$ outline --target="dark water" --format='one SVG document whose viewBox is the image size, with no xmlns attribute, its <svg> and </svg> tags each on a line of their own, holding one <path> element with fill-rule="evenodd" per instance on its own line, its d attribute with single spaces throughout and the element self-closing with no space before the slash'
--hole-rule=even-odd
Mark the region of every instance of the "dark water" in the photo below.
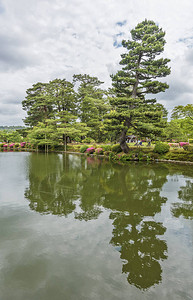
<svg viewBox="0 0 193 300">
<path fill-rule="evenodd" d="M 193 300 L 193 167 L 162 164 L 130 164 L 126 166 L 111 164 L 106 161 L 76 155 L 20 153 L 0 153 L 0 300 L 24 300 L 99 299 L 103 300 L 150 299 L 174 299 Z"/>
</svg>

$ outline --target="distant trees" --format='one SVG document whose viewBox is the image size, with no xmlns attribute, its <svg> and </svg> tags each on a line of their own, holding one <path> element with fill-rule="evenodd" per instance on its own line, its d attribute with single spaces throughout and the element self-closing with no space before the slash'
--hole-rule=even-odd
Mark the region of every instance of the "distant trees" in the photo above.
<svg viewBox="0 0 193 300">
<path fill-rule="evenodd" d="M 6 142 L 4 143 L 13 142 L 21 142 L 22 140 L 22 135 L 16 130 L 0 130 L 0 142 Z"/>
<path fill-rule="evenodd" d="M 174 107 L 171 117 L 173 122 L 180 124 L 180 126 L 185 136 L 188 136 L 188 138 L 193 138 L 193 104 L 189 104 L 185 105 L 181 105 Z"/>
</svg>

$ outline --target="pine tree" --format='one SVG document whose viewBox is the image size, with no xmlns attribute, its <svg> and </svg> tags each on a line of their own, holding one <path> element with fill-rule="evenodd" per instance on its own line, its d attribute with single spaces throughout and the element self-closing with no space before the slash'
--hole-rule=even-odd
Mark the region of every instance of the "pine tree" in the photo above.
<svg viewBox="0 0 193 300">
<path fill-rule="evenodd" d="M 106 91 L 100 87 L 103 83 L 96 77 L 92 77 L 86 74 L 73 75 L 73 82 L 78 84 L 77 92 L 78 112 L 79 119 L 83 122 L 86 123 L 90 130 L 88 134 L 91 138 L 100 142 L 104 134 L 102 128 L 103 124 L 104 116 L 107 112 L 108 108 L 107 97 L 105 97 Z"/>
<path fill-rule="evenodd" d="M 164 92 L 169 87 L 166 83 L 155 80 L 160 77 L 164 77 L 170 74 L 170 69 L 167 64 L 171 60 L 164 58 L 157 59 L 157 56 L 163 52 L 165 43 L 165 32 L 152 21 L 145 20 L 137 25 L 131 32 L 131 40 L 125 41 L 124 39 L 122 42 L 123 47 L 127 49 L 127 52 L 121 55 L 121 59 L 120 64 L 123 68 L 114 75 L 112 75 L 112 83 L 114 90 L 114 96 L 110 100 L 112 107 L 111 111 L 107 117 L 107 123 L 109 128 L 117 131 L 120 136 L 120 144 L 123 151 L 127 153 L 129 149 L 126 143 L 126 136 L 128 129 L 147 137 L 151 133 L 157 134 L 160 133 L 160 129 L 163 125 L 164 119 L 162 118 L 163 114 L 163 109 L 156 103 L 156 99 L 147 99 L 147 94 L 156 94 L 160 92 Z"/>
</svg>

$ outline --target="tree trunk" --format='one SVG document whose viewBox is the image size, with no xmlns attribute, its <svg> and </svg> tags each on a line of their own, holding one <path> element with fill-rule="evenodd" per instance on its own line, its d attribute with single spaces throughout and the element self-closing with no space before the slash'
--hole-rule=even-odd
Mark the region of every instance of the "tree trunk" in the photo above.
<svg viewBox="0 0 193 300">
<path fill-rule="evenodd" d="M 128 153 L 129 151 L 129 147 L 127 145 L 126 141 L 126 137 L 127 129 L 124 129 L 122 132 L 119 140 L 121 148 L 122 149 L 124 153 Z"/>
<path fill-rule="evenodd" d="M 67 149 L 67 139 L 65 134 L 63 134 L 63 138 L 64 148 L 65 153 Z"/>
</svg>

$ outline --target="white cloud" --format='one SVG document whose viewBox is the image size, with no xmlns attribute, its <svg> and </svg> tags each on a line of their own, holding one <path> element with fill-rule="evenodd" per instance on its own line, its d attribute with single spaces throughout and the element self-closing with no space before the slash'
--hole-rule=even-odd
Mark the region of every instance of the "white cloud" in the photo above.
<svg viewBox="0 0 193 300">
<path fill-rule="evenodd" d="M 11 125 L 22 124 L 23 114 L 20 103 L 24 99 L 26 89 L 38 81 L 46 82 L 55 78 L 66 78 L 70 80 L 73 74 L 86 73 L 97 76 L 109 86 L 111 81 L 109 75 L 117 70 L 121 52 L 125 51 L 120 47 L 114 47 L 115 38 L 118 45 L 122 38 L 129 39 L 129 31 L 145 18 L 153 20 L 166 31 L 166 39 L 165 56 L 171 59 L 172 74 L 166 79 L 172 88 L 158 97 L 170 111 L 174 106 L 180 104 L 193 103 L 193 92 L 192 88 L 193 74 L 192 62 L 193 56 L 192 46 L 193 42 L 193 4 L 191 0 L 165 0 L 161 1 L 155 0 L 119 0 L 98 0 L 94 1 L 84 0 L 27 0 L 0 0 L 0 79 L 1 85 L 0 102 L 1 106 L 0 117 L 0 124 Z"/>
</svg>

